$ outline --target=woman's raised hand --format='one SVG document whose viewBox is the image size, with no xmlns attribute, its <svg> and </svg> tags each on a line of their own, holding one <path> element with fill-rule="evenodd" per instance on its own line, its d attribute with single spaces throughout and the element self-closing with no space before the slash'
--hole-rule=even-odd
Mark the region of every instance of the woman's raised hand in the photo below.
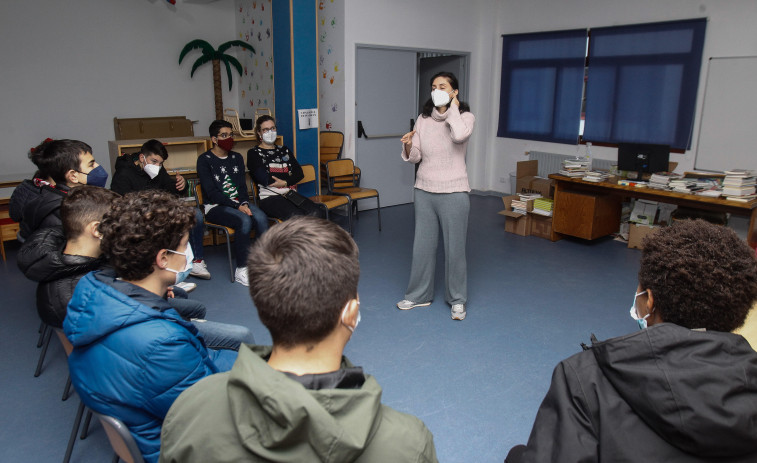
<svg viewBox="0 0 757 463">
<path fill-rule="evenodd" d="M 408 150 L 412 147 L 412 138 L 415 133 L 415 129 L 414 131 L 409 132 L 402 136 L 401 140 L 402 142 Z"/>
</svg>

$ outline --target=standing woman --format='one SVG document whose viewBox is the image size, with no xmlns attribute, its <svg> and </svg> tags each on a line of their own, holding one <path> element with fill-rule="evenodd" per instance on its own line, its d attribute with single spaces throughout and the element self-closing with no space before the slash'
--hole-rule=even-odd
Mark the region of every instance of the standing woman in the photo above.
<svg viewBox="0 0 757 463">
<path fill-rule="evenodd" d="M 469 187 L 465 160 L 468 140 L 473 131 L 475 118 L 467 104 L 458 100 L 458 80 L 452 73 L 440 72 L 431 78 L 431 97 L 426 103 L 413 131 L 404 135 L 401 140 L 403 144 L 402 159 L 418 165 L 414 189 L 415 229 L 411 274 L 404 300 L 397 303 L 399 309 L 404 310 L 430 305 L 434 294 L 434 275 L 440 225 L 445 249 L 445 276 L 446 288 L 445 299 L 451 306 L 451 317 L 455 320 L 462 320 L 466 317 L 467 287 L 466 244 L 470 203 L 468 195 Z"/>
<path fill-rule="evenodd" d="M 257 184 L 260 201 L 259 207 L 265 212 L 267 216 L 285 220 L 294 215 L 314 215 L 322 218 L 326 217 L 325 211 L 307 198 L 299 196 L 293 200 L 287 198 L 286 194 L 295 189 L 295 185 L 304 178 L 302 169 L 294 156 L 286 146 L 279 146 L 275 145 L 277 134 L 274 118 L 268 115 L 263 115 L 256 120 L 255 131 L 259 140 L 259 144 L 247 152 L 247 166 L 253 180 Z"/>
</svg>

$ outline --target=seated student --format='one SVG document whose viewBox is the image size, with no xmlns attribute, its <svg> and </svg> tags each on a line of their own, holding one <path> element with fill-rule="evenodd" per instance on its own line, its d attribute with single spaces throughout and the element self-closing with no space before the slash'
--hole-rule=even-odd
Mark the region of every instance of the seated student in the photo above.
<svg viewBox="0 0 757 463">
<path fill-rule="evenodd" d="M 588 462 L 592 461 L 685 462 L 757 462 L 757 354 L 742 337 L 729 332 L 743 324 L 749 310 L 757 298 L 757 261 L 752 250 L 730 229 L 697 220 L 681 222 L 661 229 L 645 240 L 631 315 L 639 324 L 641 331 L 601 342 L 593 341 L 592 346 L 560 363 L 554 371 L 550 388 L 538 412 L 527 446 L 513 447 L 505 462 Z"/>
<path fill-rule="evenodd" d="M 108 177 L 107 171 L 94 160 L 91 147 L 85 143 L 75 140 L 54 140 L 48 139 L 30 152 L 30 157 L 39 170 L 33 180 L 26 180 L 14 190 L 10 203 L 11 217 L 20 223 L 19 237 L 23 241 L 35 230 L 48 227 L 61 227 L 60 210 L 60 203 L 71 187 L 86 184 L 104 187 Z"/>
<path fill-rule="evenodd" d="M 62 229 L 54 227 L 38 230 L 31 235 L 20 249 L 18 257 L 18 265 L 27 278 L 39 282 L 37 289 L 37 311 L 42 321 L 51 326 L 60 328 L 66 315 L 66 309 L 78 281 L 88 272 L 106 268 L 106 259 L 102 256 L 100 234 L 98 226 L 103 216 L 110 208 L 111 204 L 119 195 L 109 190 L 85 185 L 72 190 L 63 200 L 61 206 Z M 169 304 L 186 320 L 191 320 L 210 347 L 237 349 L 242 342 L 252 342 L 253 338 L 249 328 L 204 320 L 206 313 L 206 306 L 198 301 L 188 299 L 186 293 L 174 286 L 168 293 L 172 295 Z"/>
<path fill-rule="evenodd" d="M 197 171 L 203 193 L 205 212 L 208 221 L 229 227 L 235 230 L 234 245 L 234 253 L 236 260 L 235 282 L 249 286 L 246 264 L 251 232 L 253 225 L 258 238 L 268 229 L 267 217 L 259 208 L 249 202 L 249 195 L 247 187 L 244 160 L 240 153 L 232 151 L 234 141 L 231 123 L 221 120 L 215 120 L 208 128 L 213 147 L 197 158 Z"/>
<path fill-rule="evenodd" d="M 308 216 L 294 217 L 271 229 L 252 247 L 249 258 L 250 292 L 261 320 L 271 333 L 273 346 L 242 346 L 232 371 L 204 379 L 180 395 L 165 417 L 160 462 L 260 461 L 319 462 L 437 462 L 432 435 L 421 420 L 381 404 L 382 391 L 376 380 L 343 356 L 343 350 L 357 328 L 360 317 L 357 291 L 359 275 L 358 248 L 348 233 L 332 222 Z"/>
<path fill-rule="evenodd" d="M 111 189 L 122 195 L 131 192 L 149 189 L 156 189 L 163 190 L 178 196 L 185 191 L 187 184 L 185 178 L 177 173 L 174 181 L 163 166 L 164 162 L 168 159 L 168 152 L 163 144 L 159 140 L 152 139 L 145 142 L 138 153 L 121 155 L 116 161 L 115 170 L 111 184 Z M 200 211 L 196 209 L 195 214 L 196 223 L 190 232 L 190 244 L 194 254 L 193 267 L 189 275 L 199 278 L 210 279 L 211 275 L 208 270 L 203 257 L 204 253 L 203 246 L 204 226 L 203 217 Z"/>
<path fill-rule="evenodd" d="M 61 328 L 66 314 L 66 308 L 73 294 L 76 284 L 85 274 L 104 267 L 105 260 L 100 249 L 100 234 L 97 228 L 103 215 L 110 209 L 111 202 L 120 196 L 118 194 L 103 188 L 85 185 L 71 191 L 62 201 L 61 210 L 62 228 L 54 227 L 37 230 L 26 241 L 18 253 L 18 266 L 27 278 L 39 282 L 36 292 L 37 312 L 44 323 L 56 328 Z"/>
<path fill-rule="evenodd" d="M 183 320 L 164 298 L 167 288 L 188 273 L 191 253 L 188 244 L 188 233 L 194 222 L 193 208 L 169 194 L 155 189 L 129 194 L 115 200 L 97 228 L 102 235 L 102 249 L 114 269 L 89 273 L 80 280 L 71 299 L 63 325 L 65 333 L 74 348 L 69 358 L 69 369 L 72 381 L 83 402 L 93 410 L 119 418 L 131 430 L 146 461 L 157 461 L 160 443 L 160 430 L 164 416 L 175 399 L 181 392 L 201 378 L 230 368 L 238 353 L 230 350 L 210 350 L 194 325 Z"/>
<path fill-rule="evenodd" d="M 311 215 L 326 218 L 325 210 L 303 196 L 298 197 L 303 201 L 297 204 L 285 196 L 289 192 L 295 190 L 295 185 L 303 179 L 304 175 L 298 162 L 287 146 L 278 146 L 274 145 L 277 135 L 275 121 L 270 115 L 264 115 L 257 118 L 255 130 L 260 143 L 247 152 L 247 166 L 250 174 L 258 187 L 259 203 L 260 207 L 268 216 L 284 220 L 296 215 Z"/>
</svg>

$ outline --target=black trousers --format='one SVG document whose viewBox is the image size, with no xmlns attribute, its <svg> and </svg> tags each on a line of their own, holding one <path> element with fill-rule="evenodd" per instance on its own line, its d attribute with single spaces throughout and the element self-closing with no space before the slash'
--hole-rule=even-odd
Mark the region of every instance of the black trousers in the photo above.
<svg viewBox="0 0 757 463">
<path fill-rule="evenodd" d="M 287 199 L 280 195 L 272 195 L 260 200 L 259 206 L 265 212 L 267 216 L 285 220 L 296 215 L 310 215 L 326 219 L 326 212 L 325 208 L 307 199 L 301 204 L 297 206 Z"/>
</svg>

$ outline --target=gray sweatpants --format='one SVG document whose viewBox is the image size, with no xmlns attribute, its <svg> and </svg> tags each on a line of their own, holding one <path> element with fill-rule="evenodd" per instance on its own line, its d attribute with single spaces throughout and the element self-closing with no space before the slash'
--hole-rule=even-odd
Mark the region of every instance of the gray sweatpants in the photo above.
<svg viewBox="0 0 757 463">
<path fill-rule="evenodd" d="M 446 287 L 445 300 L 450 304 L 467 303 L 467 281 L 466 244 L 470 204 L 468 192 L 444 193 L 431 193 L 418 189 L 414 189 L 415 230 L 410 280 L 405 299 L 415 302 L 430 302 L 434 295 L 434 279 L 439 233 L 441 227 L 444 246 L 445 262 L 445 281 Z"/>
</svg>

